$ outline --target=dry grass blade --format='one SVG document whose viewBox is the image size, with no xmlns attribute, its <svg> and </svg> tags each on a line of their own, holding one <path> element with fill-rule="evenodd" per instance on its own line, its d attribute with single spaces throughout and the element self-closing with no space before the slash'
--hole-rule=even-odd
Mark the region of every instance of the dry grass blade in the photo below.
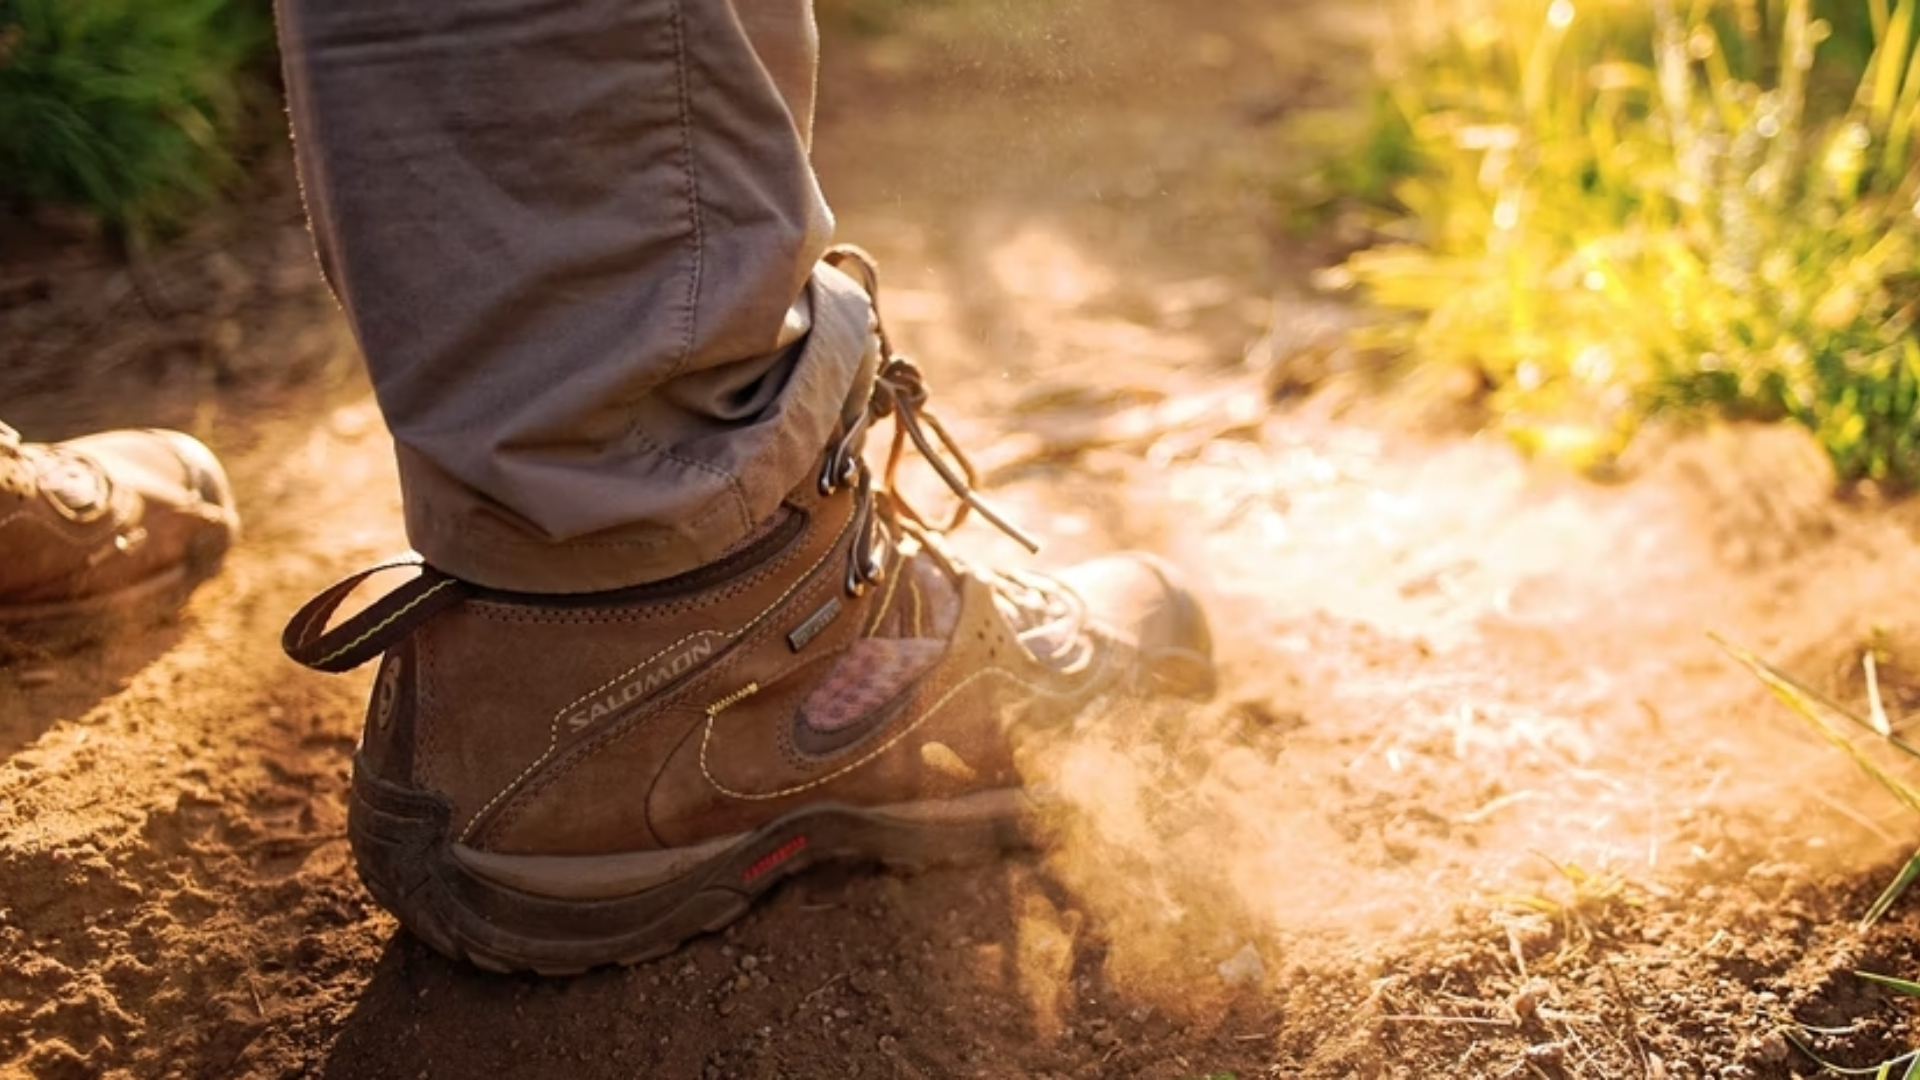
<svg viewBox="0 0 1920 1080">
<path fill-rule="evenodd" d="M 1754 673 L 1792 711 L 1810 723 L 1824 738 L 1847 754 L 1858 767 L 1913 812 L 1920 815 L 1920 791 L 1885 770 L 1849 738 L 1834 718 L 1841 718 L 1880 737 L 1882 741 L 1910 756 L 1920 757 L 1910 744 L 1810 687 L 1756 655 L 1713 633 L 1708 636 L 1733 658 Z M 1894 881 L 1878 897 L 1860 924 L 1863 929 L 1878 921 L 1920 875 L 1920 850 L 1915 851 Z"/>
<path fill-rule="evenodd" d="M 1916 850 L 1903 867 L 1896 879 L 1877 897 L 1875 902 L 1861 921 L 1862 930 L 1878 922 L 1920 875 L 1920 850 Z"/>
<path fill-rule="evenodd" d="M 1870 1077 L 1877 1080 L 1917 1080 L 1920 1076 L 1920 1053 L 1909 1053 L 1873 1066 L 1862 1068 L 1847 1068 L 1834 1063 L 1821 1056 L 1810 1044 L 1801 1032 L 1790 1027 L 1781 1031 L 1785 1038 L 1802 1054 L 1828 1072 L 1842 1076 Z M 1896 1074 L 1895 1069 L 1903 1070 Z"/>
<path fill-rule="evenodd" d="M 1715 634 L 1709 634 L 1710 638 L 1733 658 L 1751 671 L 1791 709 L 1815 726 L 1820 733 L 1849 756 L 1860 767 L 1910 809 L 1920 814 L 1920 792 L 1887 772 L 1869 757 L 1833 722 L 1834 718 L 1843 719 L 1864 730 L 1878 734 L 1872 722 L 1810 687 L 1751 652 Z M 1920 761 L 1920 750 L 1899 736 L 1887 735 L 1883 742 Z"/>
<path fill-rule="evenodd" d="M 1893 734 L 1890 722 L 1884 707 L 1880 691 L 1876 661 L 1873 652 L 1869 649 L 1863 656 L 1863 667 L 1869 699 L 1869 710 L 1868 719 L 1873 730 L 1879 735 L 1890 738 Z"/>
<path fill-rule="evenodd" d="M 1920 983 L 1909 980 L 1862 971 L 1854 971 L 1855 976 L 1910 997 L 1920 998 Z"/>
</svg>

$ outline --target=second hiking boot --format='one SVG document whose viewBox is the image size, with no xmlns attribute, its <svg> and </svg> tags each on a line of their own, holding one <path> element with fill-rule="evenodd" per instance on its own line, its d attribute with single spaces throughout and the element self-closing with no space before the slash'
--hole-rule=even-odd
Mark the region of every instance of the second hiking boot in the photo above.
<svg viewBox="0 0 1920 1080">
<path fill-rule="evenodd" d="M 173 612 L 196 584 L 216 571 L 239 528 L 230 488 L 220 464 L 205 445 L 180 432 L 146 429 L 108 431 L 53 444 L 26 443 L 10 428 L 0 423 L 0 657 L 49 652 L 85 640 L 138 629 Z"/>
</svg>

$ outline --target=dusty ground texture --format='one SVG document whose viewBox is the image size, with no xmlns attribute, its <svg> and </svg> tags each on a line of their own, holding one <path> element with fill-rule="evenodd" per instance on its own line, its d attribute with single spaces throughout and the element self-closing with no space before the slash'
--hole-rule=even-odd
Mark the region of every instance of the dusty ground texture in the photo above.
<svg viewBox="0 0 1920 1080">
<path fill-rule="evenodd" d="M 1209 580 L 1226 678 L 1207 708 L 1114 709 L 1044 748 L 1056 844 L 1045 854 L 903 878 L 852 867 L 793 881 L 733 928 L 650 965 L 562 980 L 495 977 L 432 956 L 372 906 L 352 875 L 343 804 L 366 681 L 300 672 L 277 653 L 280 622 L 318 586 L 402 545 L 387 443 L 310 258 L 284 163 L 269 163 L 251 201 L 129 272 L 92 249 L 17 227 L 0 235 L 0 416 L 39 438 L 121 423 L 166 423 L 199 433 L 230 458 L 249 521 L 246 541 L 176 624 L 76 656 L 28 656 L 0 673 L 0 1076 L 11 1077 L 1207 1077 L 1785 1077 L 1818 1072 L 1783 1036 L 1799 1024 L 1833 1061 L 1866 1066 L 1914 1045 L 1913 1009 L 1851 973 L 1920 974 L 1920 916 L 1910 904 L 1867 934 L 1853 929 L 1914 830 L 1705 639 L 1717 628 L 1850 701 L 1861 700 L 1860 654 L 1876 647 L 1890 713 L 1920 711 L 1920 511 L 1836 501 L 1817 458 L 1791 433 L 1733 430 L 1648 445 L 1625 483 L 1596 487 L 1461 429 L 1461 408 L 1372 386 L 1337 341 L 1348 315 L 1304 285 L 1326 248 L 1284 238 L 1271 188 L 1285 161 L 1281 120 L 1328 94 L 1328 73 L 1356 63 L 1356 29 L 1333 3 L 977 0 L 909 9 L 875 32 L 831 7 L 818 157 L 845 236 L 879 254 L 892 333 L 933 372 L 941 411 L 990 465 L 996 495 L 1061 558 L 1121 543 L 1165 551 Z"/>
</svg>

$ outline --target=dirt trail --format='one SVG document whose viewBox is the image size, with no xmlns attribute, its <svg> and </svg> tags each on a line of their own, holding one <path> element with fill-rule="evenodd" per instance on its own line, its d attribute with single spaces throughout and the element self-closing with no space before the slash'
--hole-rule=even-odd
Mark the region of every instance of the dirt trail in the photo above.
<svg viewBox="0 0 1920 1080">
<path fill-rule="evenodd" d="M 1303 287 L 1319 252 L 1279 240 L 1271 189 L 1283 146 L 1274 118 L 1314 97 L 1354 46 L 1344 4 L 977 1 L 912 9 L 882 34 L 854 34 L 830 11 L 817 156 L 845 236 L 879 254 L 890 329 L 932 372 L 938 408 L 989 468 L 998 499 L 1060 559 L 1121 544 L 1163 550 L 1208 578 L 1226 671 L 1222 699 L 1207 708 L 1117 708 L 1033 753 L 1050 774 L 1058 844 L 1049 854 L 915 877 L 832 869 L 792 883 L 732 929 L 655 964 L 561 980 L 492 977 L 442 960 L 398 932 L 352 879 L 343 803 L 366 678 L 311 678 L 278 656 L 279 623 L 314 588 L 403 545 L 386 440 L 310 263 L 283 171 L 233 219 L 208 223 L 139 277 L 75 252 L 0 260 L 1 416 L 40 437 L 105 423 L 160 422 L 198 431 L 230 456 L 248 517 L 247 541 L 176 626 L 79 657 L 31 659 L 0 673 L 0 1077 L 1204 1077 L 1783 1077 L 1815 1071 L 1775 1033 L 1782 1018 L 1846 1030 L 1821 1045 L 1852 1065 L 1911 1045 L 1912 1014 L 1848 972 L 1920 973 L 1920 920 L 1905 911 L 1865 936 L 1851 931 L 1911 828 L 1709 645 L 1715 627 L 1856 700 L 1861 649 L 1878 645 L 1892 714 L 1920 711 L 1920 626 L 1899 586 L 1920 580 L 1920 513 L 1836 504 L 1818 458 L 1788 432 L 1731 430 L 1648 448 L 1631 483 L 1602 488 L 1520 460 L 1499 440 L 1443 434 L 1420 409 L 1341 377 L 1284 410 L 1268 403 L 1277 364 L 1320 368 L 1345 315 Z"/>
</svg>

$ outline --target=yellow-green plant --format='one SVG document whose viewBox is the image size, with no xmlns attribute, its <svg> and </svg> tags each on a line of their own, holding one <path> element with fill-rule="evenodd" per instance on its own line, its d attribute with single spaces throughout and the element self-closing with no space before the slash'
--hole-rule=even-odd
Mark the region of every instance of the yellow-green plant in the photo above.
<svg viewBox="0 0 1920 1080">
<path fill-rule="evenodd" d="M 270 99 L 271 9 L 259 0 L 0 0 L 0 197 L 14 202 L 71 204 L 91 209 L 112 227 L 144 231 L 171 226 L 238 172 L 230 143 L 253 104 Z"/>
<path fill-rule="evenodd" d="M 1401 164 L 1390 192 L 1405 214 L 1404 241 L 1359 252 L 1344 268 L 1380 304 L 1415 316 L 1382 334 L 1424 364 L 1465 364 L 1485 375 L 1495 412 L 1517 437 L 1603 462 L 1650 414 L 1794 418 L 1813 431 L 1844 477 L 1920 482 L 1920 348 L 1911 334 L 1920 292 L 1920 188 L 1912 153 L 1920 102 L 1919 0 L 1695 0 L 1683 8 L 1674 0 L 1413 0 L 1381 87 L 1391 121 L 1373 126 Z"/>
</svg>

